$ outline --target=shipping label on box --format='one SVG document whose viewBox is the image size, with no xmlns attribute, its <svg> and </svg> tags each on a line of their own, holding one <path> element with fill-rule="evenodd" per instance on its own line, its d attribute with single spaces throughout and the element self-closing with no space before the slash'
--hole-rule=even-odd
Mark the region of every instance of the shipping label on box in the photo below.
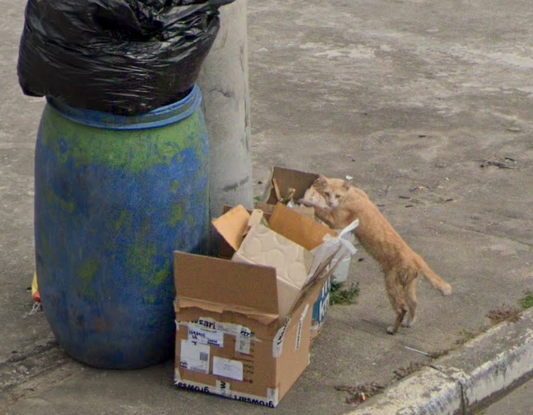
<svg viewBox="0 0 533 415">
<path fill-rule="evenodd" d="M 186 340 L 181 340 L 181 348 L 179 357 L 180 367 L 189 370 L 207 374 L 209 373 L 209 366 L 210 346 L 200 344 Z"/>
</svg>

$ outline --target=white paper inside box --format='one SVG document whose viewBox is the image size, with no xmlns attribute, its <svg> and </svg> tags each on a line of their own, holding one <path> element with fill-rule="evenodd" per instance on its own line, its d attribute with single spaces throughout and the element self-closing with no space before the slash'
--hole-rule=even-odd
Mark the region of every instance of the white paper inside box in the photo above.
<svg viewBox="0 0 533 415">
<path fill-rule="evenodd" d="M 315 278 L 307 282 L 292 279 L 290 272 L 279 267 L 259 265 L 253 261 L 264 261 L 263 252 L 253 251 L 253 255 L 240 247 L 258 237 L 253 230 L 255 226 L 264 226 L 257 223 L 250 229 L 246 228 L 251 215 L 242 207 L 238 207 L 214 221 L 214 225 L 234 251 L 246 257 L 237 261 L 175 252 L 176 303 L 176 382 L 178 386 L 272 407 L 278 404 L 309 364 L 313 307 L 319 296 L 328 277 L 326 267 L 332 258 L 326 258 L 312 274 Z M 278 206 L 270 218 L 268 232 L 278 232 L 283 241 L 275 245 L 275 249 L 288 246 L 285 238 L 306 252 L 295 251 L 290 255 L 306 258 L 310 250 L 321 244 L 324 236 L 332 233 L 329 229 L 297 214 L 284 206 Z M 281 251 L 278 260 L 283 262 L 286 258 Z M 304 265 L 309 268 L 309 260 L 303 260 Z"/>
</svg>

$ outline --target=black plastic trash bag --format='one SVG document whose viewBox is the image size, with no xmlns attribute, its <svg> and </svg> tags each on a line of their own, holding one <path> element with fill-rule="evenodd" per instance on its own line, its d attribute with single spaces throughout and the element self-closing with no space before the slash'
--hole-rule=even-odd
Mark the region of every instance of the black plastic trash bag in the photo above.
<svg viewBox="0 0 533 415">
<path fill-rule="evenodd" d="M 218 8 L 235 0 L 29 0 L 26 8 L 24 29 L 20 46 L 18 66 L 19 82 L 25 95 L 53 97 L 71 106 L 126 115 L 138 115 L 174 102 L 187 95 L 195 83 L 202 63 L 209 51 L 219 29 Z"/>
</svg>

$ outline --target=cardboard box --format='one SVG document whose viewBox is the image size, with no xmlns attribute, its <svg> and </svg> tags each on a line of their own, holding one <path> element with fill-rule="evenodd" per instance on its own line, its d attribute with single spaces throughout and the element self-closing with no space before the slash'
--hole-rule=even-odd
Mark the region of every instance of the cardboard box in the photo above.
<svg viewBox="0 0 533 415">
<path fill-rule="evenodd" d="M 309 364 L 313 307 L 320 295 L 331 271 L 326 269 L 334 255 L 327 257 L 312 273 L 313 278 L 302 286 L 294 300 L 284 297 L 283 285 L 288 281 L 273 267 L 175 252 L 175 275 L 177 294 L 175 305 L 176 315 L 176 356 L 175 381 L 177 386 L 274 408 L 290 389 Z M 300 215 L 282 205 L 275 208 L 269 223 L 271 233 L 279 231 L 278 238 L 283 238 L 284 244 L 298 240 L 310 247 L 333 231 L 306 218 L 301 223 L 302 229 L 290 224 L 296 214 L 302 220 Z M 255 241 L 254 229 L 262 225 L 256 223 L 243 239 L 251 215 L 242 207 L 238 207 L 214 221 L 214 225 L 236 253 L 248 238 Z"/>
</svg>

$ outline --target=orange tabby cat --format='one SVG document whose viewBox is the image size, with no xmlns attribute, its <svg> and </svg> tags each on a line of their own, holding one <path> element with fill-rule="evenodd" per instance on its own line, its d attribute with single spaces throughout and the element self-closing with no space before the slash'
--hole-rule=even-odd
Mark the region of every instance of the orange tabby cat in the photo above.
<svg viewBox="0 0 533 415">
<path fill-rule="evenodd" d="M 395 335 L 407 312 L 408 316 L 405 326 L 410 327 L 415 321 L 416 305 L 416 279 L 420 273 L 425 277 L 432 286 L 436 288 L 444 295 L 452 294 L 452 287 L 438 276 L 419 255 L 414 252 L 400 236 L 363 191 L 352 186 L 350 182 L 339 179 L 329 179 L 321 175 L 313 185 L 325 198 L 328 206 L 323 208 L 311 202 L 300 200 L 302 204 L 315 208 L 316 215 L 329 226 L 334 229 L 341 229 L 347 226 L 355 219 L 359 219 L 360 224 L 355 230 L 355 235 L 367 252 L 381 264 L 385 277 L 387 294 L 394 310 L 397 315 L 394 325 L 387 328 L 387 333 Z"/>
</svg>

